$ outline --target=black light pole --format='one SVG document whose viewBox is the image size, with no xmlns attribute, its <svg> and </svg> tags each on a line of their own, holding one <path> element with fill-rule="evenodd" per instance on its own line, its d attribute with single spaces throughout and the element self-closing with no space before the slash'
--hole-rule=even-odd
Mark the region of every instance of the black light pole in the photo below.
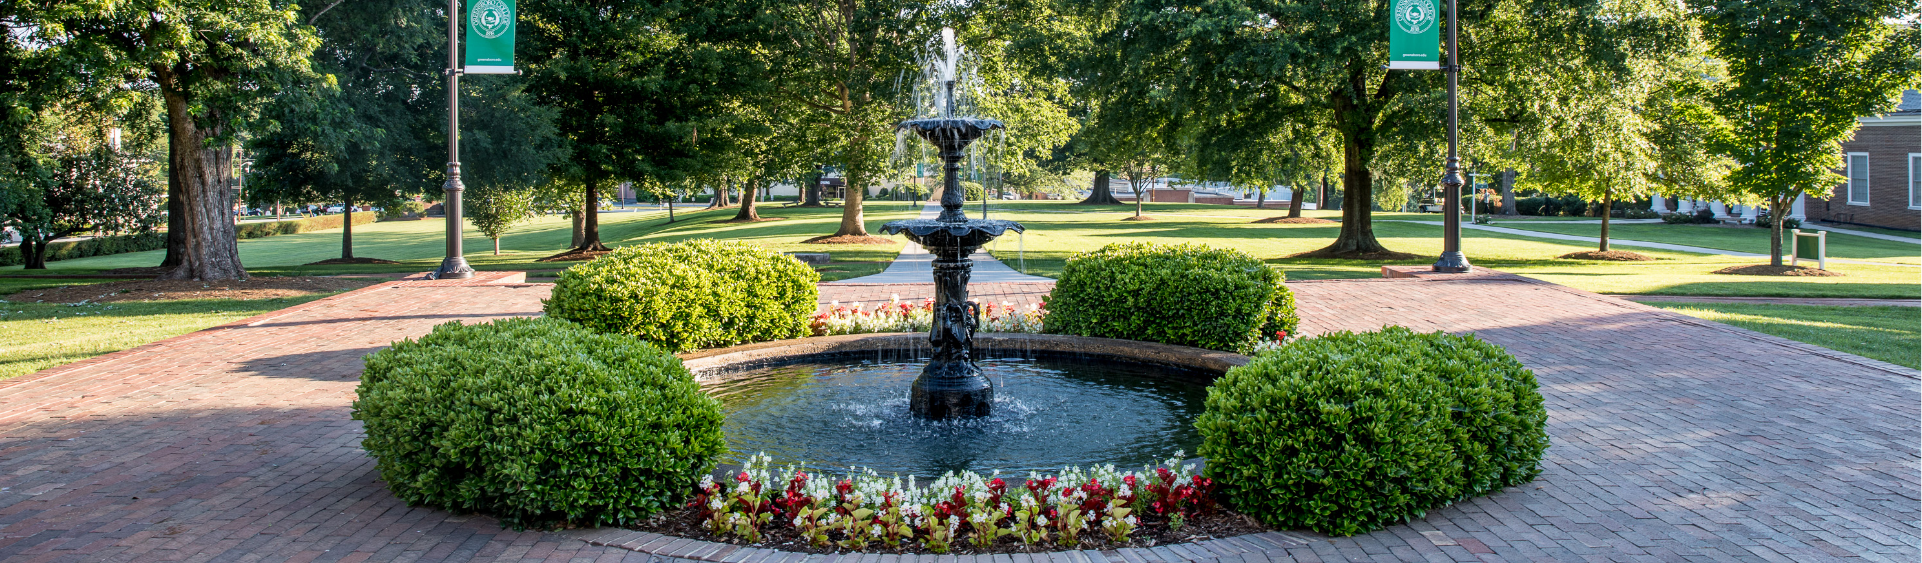
<svg viewBox="0 0 1922 563">
<path fill-rule="evenodd" d="M 1458 61 L 1457 42 L 1458 25 L 1456 0 L 1448 0 L 1447 61 L 1447 92 L 1448 106 L 1447 131 L 1448 153 L 1445 164 L 1445 174 L 1441 181 L 1444 191 L 1444 251 L 1432 268 L 1434 272 L 1451 273 L 1466 273 L 1472 268 L 1460 247 L 1460 219 L 1459 208 L 1460 188 L 1465 184 L 1460 168 L 1458 150 L 1458 79 L 1460 68 Z"/>
<path fill-rule="evenodd" d="M 448 105 L 448 159 L 447 178 L 443 188 L 445 196 L 443 204 L 446 227 L 446 253 L 442 263 L 432 277 L 438 279 L 466 279 L 474 276 L 474 271 L 464 259 L 463 242 L 463 216 L 461 208 L 461 194 L 464 189 L 460 179 L 460 165 L 458 155 L 458 82 L 461 75 L 458 38 L 460 15 L 460 0 L 449 0 L 447 12 L 449 19 L 448 25 L 449 53 L 447 73 Z"/>
</svg>

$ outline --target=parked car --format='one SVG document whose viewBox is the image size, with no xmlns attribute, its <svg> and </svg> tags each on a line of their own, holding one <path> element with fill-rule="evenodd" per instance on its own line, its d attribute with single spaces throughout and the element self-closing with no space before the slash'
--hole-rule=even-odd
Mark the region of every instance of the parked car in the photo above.
<svg viewBox="0 0 1922 563">
<path fill-rule="evenodd" d="M 1000 195 L 1000 199 L 1005 200 L 1016 200 L 1020 199 L 1018 195 L 1011 193 L 1004 193 Z"/>
<path fill-rule="evenodd" d="M 342 213 L 344 210 L 344 206 L 336 205 L 325 208 L 325 213 L 331 214 L 338 213 Z"/>
</svg>

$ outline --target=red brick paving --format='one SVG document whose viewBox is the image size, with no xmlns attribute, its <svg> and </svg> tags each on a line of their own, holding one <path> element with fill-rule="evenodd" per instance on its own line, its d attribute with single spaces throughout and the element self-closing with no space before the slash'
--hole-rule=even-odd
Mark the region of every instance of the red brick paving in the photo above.
<svg viewBox="0 0 1922 563">
<path fill-rule="evenodd" d="M 1360 536 L 1292 543 L 1262 536 L 1149 550 L 1063 554 L 1055 560 L 1420 561 L 1729 561 L 1916 560 L 1918 556 L 1918 441 L 1922 419 L 1916 371 L 1547 284 L 1515 279 L 1357 280 L 1295 282 L 1305 333 L 1371 329 L 1387 324 L 1474 333 L 1507 347 L 1537 372 L 1548 400 L 1553 441 L 1543 476 L 1530 484 L 1440 509 L 1406 525 Z M 0 382 L 0 561 L 648 561 L 659 556 L 591 543 L 623 532 L 598 529 L 557 534 L 503 530 L 493 519 L 404 506 L 384 490 L 371 461 L 358 449 L 359 425 L 347 416 L 362 355 L 400 338 L 424 334 L 433 324 L 535 314 L 548 285 L 480 282 L 393 282 L 139 348 Z M 914 300 L 925 286 L 824 288 L 823 300 L 884 301 L 890 292 Z M 976 287 L 977 300 L 1037 300 L 1047 288 Z M 774 558 L 763 550 L 715 551 L 710 559 Z"/>
</svg>

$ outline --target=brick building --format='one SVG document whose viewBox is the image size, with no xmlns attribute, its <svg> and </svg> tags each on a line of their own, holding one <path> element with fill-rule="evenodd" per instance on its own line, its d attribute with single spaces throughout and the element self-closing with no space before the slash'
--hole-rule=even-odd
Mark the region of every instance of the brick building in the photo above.
<svg viewBox="0 0 1922 563">
<path fill-rule="evenodd" d="M 1806 204 L 1806 215 L 1811 220 L 1909 230 L 1922 230 L 1922 95 L 1914 89 L 1905 92 L 1896 110 L 1884 115 L 1861 117 L 1854 138 L 1843 143 L 1844 167 L 1841 172 L 1847 180 L 1826 199 L 1809 198 Z"/>
</svg>

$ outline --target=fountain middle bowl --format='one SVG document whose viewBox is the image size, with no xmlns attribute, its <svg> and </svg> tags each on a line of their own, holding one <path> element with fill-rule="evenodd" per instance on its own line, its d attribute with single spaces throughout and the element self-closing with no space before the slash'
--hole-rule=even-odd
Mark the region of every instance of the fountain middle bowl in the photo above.
<svg viewBox="0 0 1922 563">
<path fill-rule="evenodd" d="M 1206 385 L 1225 370 L 1248 361 L 1236 354 L 1143 342 L 1055 335 L 981 333 L 976 335 L 975 352 L 981 369 L 997 386 L 995 415 L 981 419 L 921 420 L 908 414 L 907 383 L 917 375 L 929 352 L 925 335 L 896 333 L 823 337 L 764 343 L 686 354 L 682 358 L 706 390 L 722 401 L 731 461 L 764 451 L 778 465 L 794 464 L 813 471 L 844 472 L 851 466 L 871 468 L 881 473 L 931 478 L 948 471 L 1008 472 L 1018 474 L 1112 463 L 1127 468 L 1161 460 L 1179 450 L 1193 452 L 1199 441 L 1191 422 L 1201 412 Z"/>
</svg>

